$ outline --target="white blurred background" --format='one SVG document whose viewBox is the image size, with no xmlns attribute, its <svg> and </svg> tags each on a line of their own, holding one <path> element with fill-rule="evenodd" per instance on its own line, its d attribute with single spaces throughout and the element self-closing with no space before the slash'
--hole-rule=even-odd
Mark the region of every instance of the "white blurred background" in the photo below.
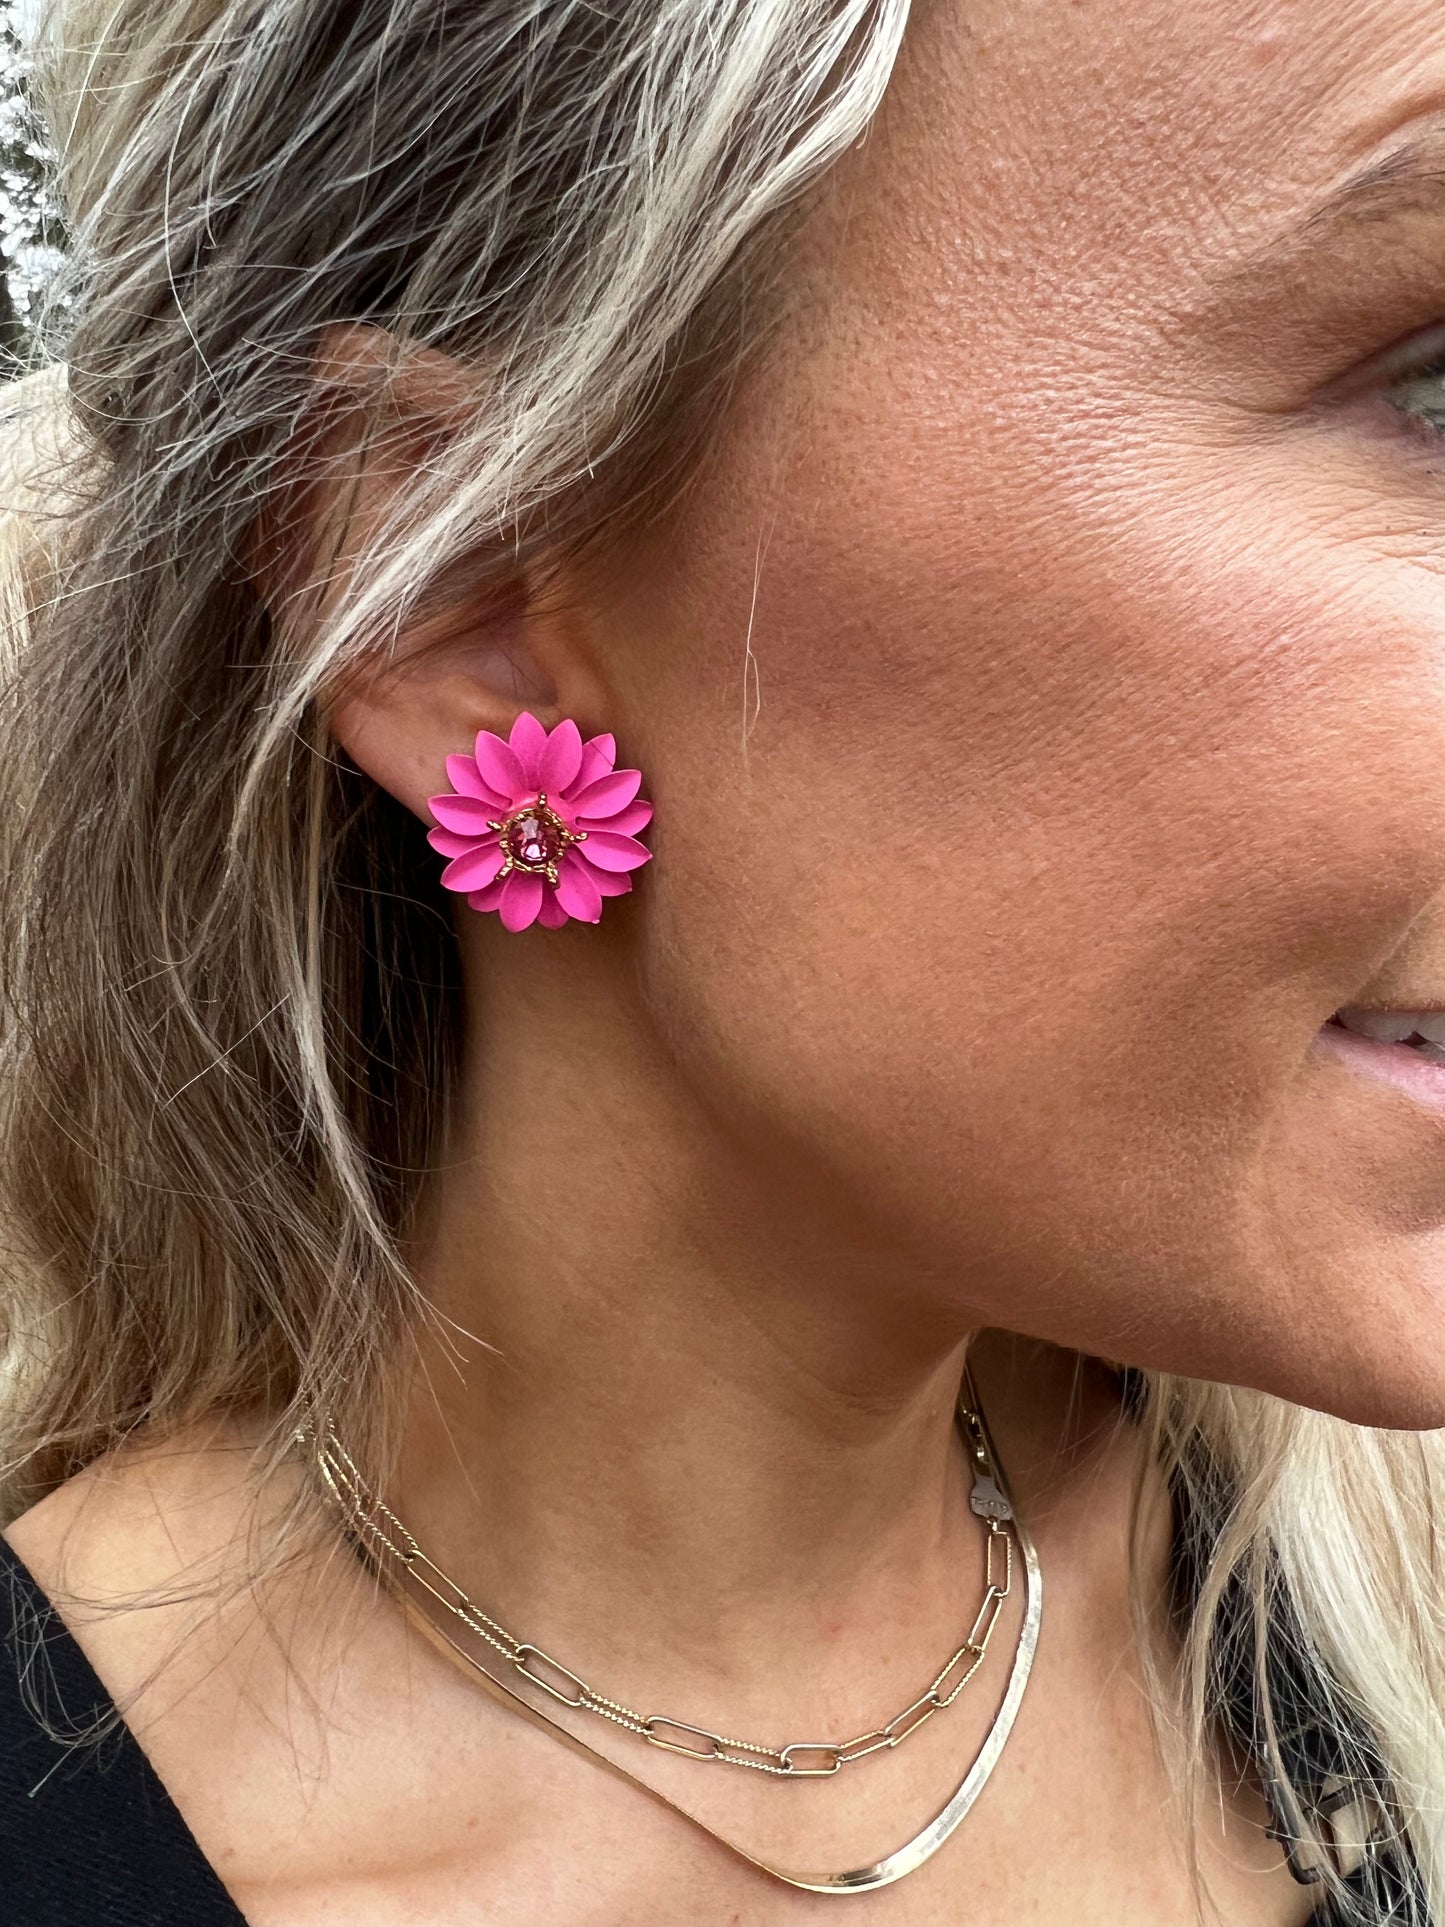
<svg viewBox="0 0 1445 1927">
<path fill-rule="evenodd" d="M 47 331 L 60 317 L 46 314 L 46 290 L 67 238 L 49 185 L 46 142 L 27 99 L 28 59 L 23 45 L 34 14 L 34 0 L 0 1 L 0 365 L 2 374 L 14 373 L 14 357 L 30 358 L 38 332 Z"/>
</svg>

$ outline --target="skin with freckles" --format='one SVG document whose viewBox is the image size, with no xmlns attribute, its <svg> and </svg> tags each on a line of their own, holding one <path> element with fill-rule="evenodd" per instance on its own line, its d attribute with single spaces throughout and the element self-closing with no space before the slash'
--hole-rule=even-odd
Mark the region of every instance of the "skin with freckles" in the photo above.
<svg viewBox="0 0 1445 1927">
<path fill-rule="evenodd" d="M 641 960 L 652 1018 L 684 1081 L 793 1199 L 809 1184 L 858 1214 L 815 1247 L 814 1289 L 793 1270 L 789 1300 L 835 1317 L 840 1296 L 917 1330 L 948 1310 L 1176 1372 L 1240 1381 L 1377 1424 L 1445 1420 L 1445 1178 L 1440 1121 L 1319 1057 L 1314 1032 L 1339 1004 L 1445 995 L 1445 947 L 1420 924 L 1445 886 L 1438 481 L 1428 454 L 1363 409 L 1310 407 L 1311 389 L 1430 314 L 1442 291 L 1418 266 L 1439 219 L 1364 230 L 1352 256 L 1294 265 L 1261 316 L 1210 285 L 1279 226 L 1291 193 L 1359 158 L 1438 25 L 1407 6 L 1357 32 L 1264 39 L 1252 20 L 1139 9 L 1111 33 L 1108 10 L 930 12 L 915 24 L 938 57 L 891 100 L 815 235 L 832 296 L 806 354 L 754 390 L 705 487 L 630 575 L 600 641 L 613 715 L 639 716 L 627 752 L 652 770 L 660 802 Z M 740 768 L 741 680 L 756 552 L 760 576 L 750 640 L 759 697 Z M 894 1254 L 883 1291 L 859 1220 Z"/>
<path fill-rule="evenodd" d="M 504 620 L 465 609 L 335 701 L 338 741 L 425 823 L 447 757 L 521 708 L 612 732 L 656 805 L 651 862 L 597 925 L 511 933 L 457 905 L 468 1022 L 463 1092 L 412 1253 L 425 1290 L 456 1325 L 455 1354 L 424 1350 L 393 1504 L 429 1552 L 493 1613 L 608 1692 L 745 1735 L 866 1729 L 912 1699 L 948 1651 L 982 1568 L 949 1406 L 967 1350 L 1048 1575 L 1046 1631 L 1018 1729 L 967 1827 L 922 1874 L 853 1906 L 879 1923 L 1193 1920 L 1186 1861 L 1146 1716 L 1125 1595 L 1125 1528 L 1136 1450 L 1110 1378 L 1068 1352 L 1249 1385 L 1373 1425 L 1445 1424 L 1445 1117 L 1320 1050 L 1315 1034 L 1340 1005 L 1445 1006 L 1445 446 L 1395 392 L 1445 305 L 1445 203 L 1411 194 L 1299 231 L 1329 189 L 1409 133 L 1445 126 L 1445 16 L 1417 0 L 1025 5 L 921 4 L 873 131 L 835 167 L 798 242 L 787 325 L 732 402 L 683 501 Z M 807 1920 L 825 1903 L 772 1886 L 499 1709 L 362 1596 L 339 1674 L 319 1658 L 321 1610 L 296 1582 L 296 1655 L 326 1707 L 299 1778 L 273 1669 L 207 1648 L 187 1698 L 150 1707 L 143 1737 L 205 1848 L 254 1922 Z M 1018 1620 L 1013 1600 L 990 1676 L 908 1744 L 827 1785 L 778 1788 L 577 1730 L 719 1827 L 797 1865 L 838 1865 L 888 1850 L 942 1802 L 987 1726 Z M 80 1575 L 159 1573 L 167 1555 L 135 1522 L 185 1481 L 198 1543 L 225 1544 L 242 1502 L 233 1482 L 174 1450 L 71 1480 L 6 1535 L 45 1573 L 67 1525 Z M 1204 1868 L 1231 1923 L 1302 1923 L 1311 1905 L 1261 1833 L 1259 1799 L 1224 1768 Z M 82 1628 L 106 1683 L 132 1679 L 163 1629 Z M 363 474 L 356 534 L 390 483 Z M 429 408 L 425 363 L 407 405 Z"/>
</svg>

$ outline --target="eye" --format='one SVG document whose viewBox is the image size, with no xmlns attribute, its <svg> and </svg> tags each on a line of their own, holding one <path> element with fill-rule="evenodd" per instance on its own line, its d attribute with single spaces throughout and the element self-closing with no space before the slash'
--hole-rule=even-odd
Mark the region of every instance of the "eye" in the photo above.
<svg viewBox="0 0 1445 1927">
<path fill-rule="evenodd" d="M 1445 323 L 1437 323 L 1399 342 L 1362 368 L 1357 367 L 1329 383 L 1319 396 L 1324 400 L 1364 406 L 1364 415 L 1378 427 L 1427 442 L 1438 456 L 1438 443 L 1445 438 Z"/>
<path fill-rule="evenodd" d="M 1395 379 L 1380 386 L 1378 392 L 1389 405 L 1434 435 L 1445 436 L 1445 341 L 1439 338 L 1444 330 L 1431 330 L 1436 338 L 1432 352 L 1426 351 L 1424 342 L 1413 361 Z"/>
</svg>

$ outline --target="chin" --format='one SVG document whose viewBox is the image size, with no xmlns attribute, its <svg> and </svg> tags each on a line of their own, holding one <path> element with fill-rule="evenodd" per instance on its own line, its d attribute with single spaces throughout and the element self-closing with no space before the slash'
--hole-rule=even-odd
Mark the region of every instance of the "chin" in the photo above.
<svg viewBox="0 0 1445 1927">
<path fill-rule="evenodd" d="M 1375 1316 L 1362 1316 L 1358 1304 L 1329 1328 L 1312 1330 L 1308 1347 L 1297 1342 L 1287 1366 L 1257 1388 L 1361 1426 L 1414 1431 L 1445 1429 L 1445 1321 L 1432 1290 L 1429 1308 L 1422 1308 L 1418 1296 L 1395 1279 L 1392 1290 L 1370 1304 Z"/>
<path fill-rule="evenodd" d="M 1147 1371 L 1253 1391 L 1363 1427 L 1416 1432 L 1445 1429 L 1445 1229 L 1381 1240 L 1376 1226 L 1372 1236 L 1335 1243 L 1317 1237 L 1304 1252 L 1283 1251 L 1276 1236 L 1267 1250 L 1215 1245 L 1208 1253 L 1136 1254 L 1126 1299 L 1109 1289 L 1117 1275 L 1096 1295 L 1080 1293 L 1061 1321 L 1044 1314 L 1028 1335 L 1079 1353 Z"/>
<path fill-rule="evenodd" d="M 1418 1248 L 1410 1254 L 1339 1255 L 1312 1268 L 1303 1302 L 1296 1280 L 1279 1280 L 1278 1289 L 1256 1288 L 1252 1302 L 1294 1305 L 1293 1315 L 1268 1325 L 1221 1306 L 1216 1329 L 1225 1339 L 1189 1364 L 1171 1364 L 1166 1369 L 1250 1389 L 1365 1427 L 1418 1431 L 1445 1429 L 1445 1253 L 1438 1235 L 1425 1242 L 1439 1257 Z"/>
</svg>

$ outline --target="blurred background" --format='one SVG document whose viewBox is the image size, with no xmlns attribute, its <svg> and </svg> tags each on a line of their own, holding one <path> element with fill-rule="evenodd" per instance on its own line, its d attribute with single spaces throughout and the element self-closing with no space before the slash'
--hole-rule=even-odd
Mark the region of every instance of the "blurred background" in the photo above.
<svg viewBox="0 0 1445 1927">
<path fill-rule="evenodd" d="M 66 236 L 47 176 L 47 143 L 31 105 L 28 90 L 29 63 L 22 46 L 22 31 L 33 11 L 33 3 L 7 4 L 0 0 L 0 379 L 16 371 L 17 362 L 28 360 L 38 335 L 61 318 L 47 311 L 46 291 L 66 244 Z"/>
</svg>

